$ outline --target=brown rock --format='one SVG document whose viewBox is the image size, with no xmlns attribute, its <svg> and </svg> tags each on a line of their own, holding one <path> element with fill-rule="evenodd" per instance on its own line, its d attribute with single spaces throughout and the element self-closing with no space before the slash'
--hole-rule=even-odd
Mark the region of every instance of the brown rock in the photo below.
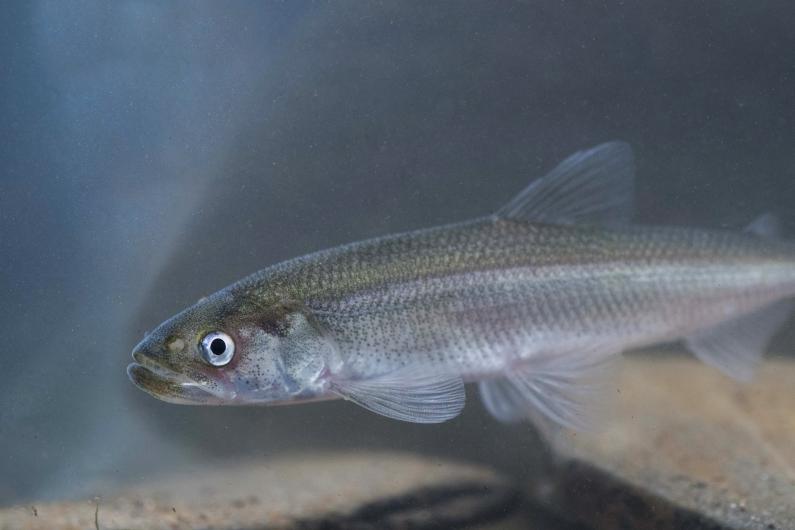
<svg viewBox="0 0 795 530">
<path fill-rule="evenodd" d="M 558 473 L 534 482 L 534 497 L 555 512 L 599 528 L 670 528 L 795 529 L 795 362 L 781 359 L 765 361 L 752 384 L 739 384 L 692 359 L 666 356 L 628 358 L 616 384 L 616 408 L 602 433 L 566 435 L 558 451 L 565 457 Z"/>
<path fill-rule="evenodd" d="M 296 455 L 270 460 L 251 461 L 191 472 L 180 476 L 162 477 L 110 498 L 21 506 L 0 510 L 0 530 L 77 530 L 102 529 L 188 530 L 315 528 L 418 528 L 459 527 L 505 529 L 526 528 L 520 496 L 515 488 L 491 471 L 480 467 L 403 454 L 363 452 Z"/>
</svg>

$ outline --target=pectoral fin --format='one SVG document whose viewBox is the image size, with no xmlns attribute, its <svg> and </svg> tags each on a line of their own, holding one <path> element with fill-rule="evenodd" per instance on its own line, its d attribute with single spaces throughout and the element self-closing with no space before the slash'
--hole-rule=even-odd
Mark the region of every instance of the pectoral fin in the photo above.
<svg viewBox="0 0 795 530">
<path fill-rule="evenodd" d="M 334 379 L 331 384 L 331 390 L 342 397 L 378 414 L 397 420 L 418 423 L 440 423 L 453 418 L 461 412 L 465 403 L 465 393 L 463 381 L 460 377 L 432 373 L 433 371 L 417 367 L 399 370 L 368 379 Z"/>
<path fill-rule="evenodd" d="M 785 300 L 763 308 L 754 312 L 701 331 L 685 340 L 687 347 L 702 361 L 720 370 L 728 376 L 745 382 L 752 378 L 754 371 L 774 333 L 789 317 L 794 303 L 790 300 Z"/>
</svg>

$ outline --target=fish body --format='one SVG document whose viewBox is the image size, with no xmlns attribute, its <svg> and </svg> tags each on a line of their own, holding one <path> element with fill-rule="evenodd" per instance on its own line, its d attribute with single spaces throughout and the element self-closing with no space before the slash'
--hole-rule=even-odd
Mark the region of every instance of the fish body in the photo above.
<svg viewBox="0 0 795 530">
<path fill-rule="evenodd" d="M 481 219 L 357 242 L 283 262 L 245 278 L 164 323 L 136 347 L 128 373 L 136 384 L 159 398 L 180 403 L 234 404 L 283 403 L 343 397 L 380 414 L 407 421 L 434 422 L 455 417 L 464 405 L 464 382 L 477 382 L 486 408 L 501 421 L 541 417 L 572 428 L 586 426 L 596 378 L 608 361 L 626 349 L 682 338 L 701 359 L 740 379 L 748 378 L 769 337 L 787 316 L 795 289 L 795 245 L 770 237 L 775 229 L 770 217 L 764 215 L 744 233 L 629 224 L 632 197 L 632 157 L 627 145 L 615 142 L 575 154 L 495 214 Z M 216 354 L 201 345 L 218 330 L 235 353 L 227 365 L 211 366 Z"/>
<path fill-rule="evenodd" d="M 500 374 L 506 362 L 596 346 L 615 351 L 680 338 L 795 294 L 795 246 L 730 232 L 657 227 L 632 227 L 623 229 L 539 224 L 490 218 L 360 242 L 295 260 L 257 274 L 233 287 L 234 295 L 266 299 L 279 284 L 282 299 L 298 300 L 333 340 L 349 371 L 358 377 L 369 377 L 416 362 L 460 375 L 469 382 Z"/>
</svg>

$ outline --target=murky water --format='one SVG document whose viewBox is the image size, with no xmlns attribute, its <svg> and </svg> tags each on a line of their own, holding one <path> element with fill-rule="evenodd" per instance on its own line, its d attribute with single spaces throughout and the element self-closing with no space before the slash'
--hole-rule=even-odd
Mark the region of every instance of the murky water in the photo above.
<svg viewBox="0 0 795 530">
<path fill-rule="evenodd" d="M 132 387 L 125 374 L 131 348 L 150 329 L 175 312 L 244 275 L 285 258 L 372 236 L 465 219 L 493 212 L 527 183 L 573 151 L 613 139 L 624 139 L 636 149 L 638 222 L 731 228 L 740 227 L 765 210 L 779 214 L 787 232 L 795 233 L 795 33 L 795 10 L 788 4 L 656 2 L 633 5 L 513 2 L 367 4 L 363 3 L 41 2 L 6 4 L 0 35 L 3 81 L 0 85 L 0 266 L 3 379 L 0 389 L 0 506 L 104 495 L 151 479 L 209 464 L 222 466 L 291 453 L 399 451 L 485 464 L 522 487 L 550 471 L 554 460 L 528 425 L 502 425 L 489 418 L 473 398 L 462 417 L 433 427 L 384 420 L 342 401 L 276 408 L 192 408 L 162 404 Z M 789 354 L 795 329 L 789 324 L 771 349 Z M 795 424 L 785 418 L 776 424 L 776 436 L 795 438 Z M 795 469 L 795 460 L 777 453 L 782 468 Z"/>
</svg>

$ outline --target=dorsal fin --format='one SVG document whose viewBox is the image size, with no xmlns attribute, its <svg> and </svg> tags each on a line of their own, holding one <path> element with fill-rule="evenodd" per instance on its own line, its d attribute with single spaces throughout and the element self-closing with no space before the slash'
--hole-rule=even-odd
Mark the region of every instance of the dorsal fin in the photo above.
<svg viewBox="0 0 795 530">
<path fill-rule="evenodd" d="M 631 149 L 627 143 L 614 141 L 575 153 L 566 159 L 546 175 L 536 180 L 496 213 L 496 217 L 554 224 L 574 224 L 578 223 L 604 225 L 626 224 L 633 214 L 634 190 L 634 163 Z"/>
</svg>

